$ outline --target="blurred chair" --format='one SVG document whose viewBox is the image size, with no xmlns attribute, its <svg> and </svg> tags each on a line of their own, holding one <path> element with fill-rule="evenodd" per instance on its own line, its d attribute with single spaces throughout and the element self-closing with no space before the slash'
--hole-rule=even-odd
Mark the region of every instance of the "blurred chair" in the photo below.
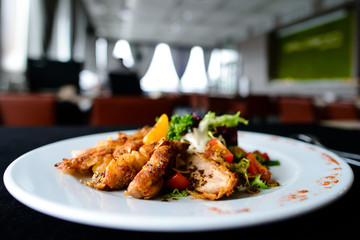
<svg viewBox="0 0 360 240">
<path fill-rule="evenodd" d="M 209 109 L 210 103 L 208 95 L 204 94 L 199 94 L 193 93 L 195 94 L 190 94 L 189 98 L 189 102 L 190 108 L 194 110 L 195 111 L 199 110 L 201 112 L 205 113 L 210 110 Z"/>
<path fill-rule="evenodd" d="M 50 126 L 56 124 L 56 97 L 52 95 L 32 94 L 4 94 L 0 96 L 0 115 L 2 118 L 2 124 L 6 126 Z"/>
<path fill-rule="evenodd" d="M 358 111 L 356 107 L 353 103 L 345 103 L 333 102 L 335 103 L 330 103 L 326 104 L 325 108 L 326 118 L 329 120 L 357 120 L 359 116 L 358 115 Z"/>
<path fill-rule="evenodd" d="M 313 102 L 311 98 L 301 97 L 279 97 L 277 100 L 277 104 L 279 116 L 282 123 L 314 123 L 317 121 L 315 112 L 315 108 Z"/>
<path fill-rule="evenodd" d="M 134 73 L 122 73 L 110 72 L 109 75 L 111 90 L 113 95 L 140 95 L 142 94 L 142 90 L 141 90 L 139 81 L 138 76 Z"/>
<path fill-rule="evenodd" d="M 230 102 L 230 108 L 232 113 L 237 113 L 235 112 L 240 111 L 242 116 L 249 119 L 254 120 L 266 120 L 266 118 L 270 115 L 272 111 L 269 97 L 268 96 L 260 95 L 252 95 L 242 99 L 237 99 Z"/>
<path fill-rule="evenodd" d="M 229 112 L 230 110 L 231 100 L 230 98 L 220 97 L 209 97 L 208 100 L 209 111 L 215 112 L 218 115 L 224 114 Z"/>
<path fill-rule="evenodd" d="M 113 97 L 101 97 L 94 99 L 93 106 L 91 112 L 91 125 L 111 125 L 115 126 L 120 125 L 136 126 L 145 124 L 152 125 L 155 123 L 155 118 L 160 116 L 161 114 L 166 113 L 169 117 L 172 115 L 174 102 L 170 99 L 165 98 L 153 99 L 144 97 L 126 96 L 115 96 Z"/>
<path fill-rule="evenodd" d="M 264 119 L 269 115 L 271 111 L 270 102 L 269 96 L 263 95 L 249 95 L 245 100 L 247 104 L 247 111 L 246 113 L 248 118 L 253 118 Z"/>
<path fill-rule="evenodd" d="M 238 113 L 236 112 L 240 111 L 242 117 L 248 117 L 247 110 L 248 110 L 248 106 L 246 102 L 245 101 L 235 100 L 230 102 L 230 112 L 233 114 Z"/>
</svg>

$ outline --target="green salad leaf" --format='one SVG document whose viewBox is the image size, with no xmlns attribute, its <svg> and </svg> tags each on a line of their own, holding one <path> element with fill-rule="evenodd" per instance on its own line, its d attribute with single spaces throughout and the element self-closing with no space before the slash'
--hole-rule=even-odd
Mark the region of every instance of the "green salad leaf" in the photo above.
<svg viewBox="0 0 360 240">
<path fill-rule="evenodd" d="M 168 198 L 181 197 L 185 197 L 189 195 L 189 193 L 185 190 L 180 191 L 176 188 L 177 189 L 174 189 L 172 193 L 165 194 L 163 197 L 163 198 L 168 199 Z"/>
<path fill-rule="evenodd" d="M 240 123 L 242 123 L 246 125 L 248 124 L 248 120 L 244 119 L 245 118 L 240 117 L 240 112 L 236 112 L 238 113 L 232 115 L 230 114 L 224 114 L 220 116 L 215 116 L 217 115 L 213 112 L 209 111 L 200 122 L 199 127 L 199 128 L 204 129 L 209 129 L 211 130 L 221 126 L 232 127 L 236 127 Z"/>
<path fill-rule="evenodd" d="M 232 169 L 233 171 L 239 173 L 247 175 L 245 174 L 247 174 L 247 170 L 250 164 L 250 161 L 248 159 L 244 158 L 242 158 L 239 162 L 233 165 L 233 169 Z"/>
<path fill-rule="evenodd" d="M 184 115 L 181 117 L 177 114 L 176 114 L 171 117 L 171 118 L 166 136 L 166 138 L 170 139 L 171 140 L 180 140 L 182 135 L 188 132 L 191 128 L 191 127 L 194 123 L 194 118 L 192 115 L 188 114 Z"/>
<path fill-rule="evenodd" d="M 259 176 L 258 174 L 254 180 L 250 182 L 250 187 L 255 188 L 267 189 L 270 187 L 268 186 L 267 186 L 266 182 L 260 179 L 261 175 L 260 173 Z"/>
<path fill-rule="evenodd" d="M 187 134 L 184 139 L 189 142 L 198 149 L 204 149 L 207 142 L 213 138 L 213 134 L 215 133 L 216 127 L 224 126 L 229 127 L 236 127 L 239 123 L 248 124 L 248 120 L 244 119 L 245 118 L 240 117 L 240 111 L 233 115 L 225 114 L 220 116 L 216 116 L 214 112 L 209 111 L 199 123 L 198 127 L 192 129 L 192 132 Z"/>
</svg>

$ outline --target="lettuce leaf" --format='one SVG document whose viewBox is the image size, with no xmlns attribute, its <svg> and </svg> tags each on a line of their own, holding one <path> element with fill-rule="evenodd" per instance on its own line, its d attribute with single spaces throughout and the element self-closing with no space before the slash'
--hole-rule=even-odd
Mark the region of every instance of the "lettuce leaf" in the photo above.
<svg viewBox="0 0 360 240">
<path fill-rule="evenodd" d="M 250 182 L 250 187 L 255 188 L 267 189 L 271 187 L 267 186 L 266 182 L 260 179 L 261 175 L 260 173 L 259 176 L 258 174 L 254 180 Z"/>
<path fill-rule="evenodd" d="M 185 197 L 189 195 L 189 193 L 185 190 L 180 191 L 176 188 L 177 189 L 174 189 L 172 193 L 171 193 L 166 194 L 162 197 L 166 199 L 177 197 Z"/>
<path fill-rule="evenodd" d="M 232 169 L 233 171 L 239 173 L 247 175 L 245 174 L 247 174 L 247 170 L 250 164 L 250 161 L 248 159 L 244 158 L 242 158 L 239 162 L 233 165 L 233 169 Z"/>
<path fill-rule="evenodd" d="M 223 126 L 230 127 L 237 127 L 239 123 L 242 123 L 246 125 L 248 124 L 248 120 L 244 119 L 245 118 L 240 117 L 240 112 L 235 113 L 237 114 L 232 115 L 228 114 L 224 114 L 220 116 L 216 116 L 214 112 L 209 111 L 200 122 L 198 127 L 204 130 L 207 129 L 213 130 L 217 127 Z"/>
<path fill-rule="evenodd" d="M 170 121 L 169 124 L 168 130 L 166 134 L 166 137 L 171 140 L 180 140 L 182 135 L 186 133 L 190 130 L 194 123 L 194 118 L 192 115 L 188 114 L 184 115 L 181 117 L 177 114 L 176 114 L 172 116 Z"/>
<path fill-rule="evenodd" d="M 233 115 L 225 114 L 220 116 L 216 116 L 214 112 L 209 111 L 199 123 L 198 127 L 192 129 L 192 132 L 186 134 L 182 139 L 189 141 L 194 151 L 203 151 L 207 142 L 213 138 L 217 127 L 223 126 L 230 127 L 236 127 L 239 123 L 248 124 L 248 121 L 240 116 L 240 111 Z"/>
</svg>

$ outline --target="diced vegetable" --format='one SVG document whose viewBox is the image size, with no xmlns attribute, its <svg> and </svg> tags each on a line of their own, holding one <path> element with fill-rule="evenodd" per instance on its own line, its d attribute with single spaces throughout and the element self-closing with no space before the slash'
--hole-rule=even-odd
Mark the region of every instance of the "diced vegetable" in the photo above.
<svg viewBox="0 0 360 240">
<path fill-rule="evenodd" d="M 253 174 L 261 174 L 261 179 L 267 181 L 269 181 L 271 178 L 271 174 L 269 170 L 264 166 L 258 162 L 255 156 L 252 152 L 249 152 L 246 157 L 250 162 L 249 168 L 248 168 L 247 172 Z"/>
<path fill-rule="evenodd" d="M 254 156 L 255 156 L 259 163 L 263 164 L 268 161 L 270 160 L 270 159 L 267 153 L 261 153 L 261 152 L 257 150 L 253 152 Z"/>
<path fill-rule="evenodd" d="M 175 189 L 182 190 L 190 186 L 191 183 L 180 173 L 176 173 L 168 179 L 165 184 L 167 184 L 165 185 L 171 189 Z"/>
<path fill-rule="evenodd" d="M 254 151 L 253 153 L 258 161 L 260 163 L 265 166 L 279 166 L 280 164 L 280 162 L 276 160 L 270 160 L 270 158 L 266 152 L 264 153 L 259 152 L 261 151 Z"/>
<path fill-rule="evenodd" d="M 238 146 L 229 146 L 228 149 L 233 153 L 235 158 L 239 160 L 246 157 L 247 154 L 245 150 L 244 150 Z"/>
<path fill-rule="evenodd" d="M 191 114 L 194 119 L 194 122 L 193 127 L 197 128 L 198 127 L 200 122 L 200 121 L 203 119 L 194 112 L 191 113 L 193 114 Z"/>
<path fill-rule="evenodd" d="M 238 140 L 237 132 L 237 128 L 236 126 L 232 127 L 222 126 L 218 126 L 220 127 L 216 127 L 214 136 L 222 136 L 225 140 L 227 145 L 230 146 L 237 146 L 238 144 L 237 138 Z"/>
<path fill-rule="evenodd" d="M 213 138 L 207 142 L 205 149 L 205 152 L 211 155 L 215 155 L 218 154 L 222 157 L 228 162 L 231 163 L 233 160 L 233 154 L 225 147 L 221 141 L 216 138 Z"/>
<path fill-rule="evenodd" d="M 163 136 L 164 138 L 166 134 L 168 129 L 169 123 L 168 117 L 166 114 L 162 114 L 158 120 L 157 121 L 153 128 L 143 139 L 144 144 L 147 144 L 155 141 L 159 141 Z"/>
</svg>

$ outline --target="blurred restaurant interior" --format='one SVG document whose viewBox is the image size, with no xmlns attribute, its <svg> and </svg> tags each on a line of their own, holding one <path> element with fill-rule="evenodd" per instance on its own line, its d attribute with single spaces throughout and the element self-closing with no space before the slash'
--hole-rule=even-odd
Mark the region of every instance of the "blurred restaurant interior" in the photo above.
<svg viewBox="0 0 360 240">
<path fill-rule="evenodd" d="M 1 64 L 0 81 L 0 126 L 103 125 L 133 125 L 152 124 L 161 113 L 180 114 L 195 112 L 200 115 L 212 110 L 219 114 L 241 111 L 241 115 L 249 119 L 251 124 L 262 123 L 276 124 L 309 123 L 359 128 L 360 109 L 359 86 L 359 23 L 360 1 L 353 0 L 171 0 L 1 0 L 0 55 Z"/>
</svg>

